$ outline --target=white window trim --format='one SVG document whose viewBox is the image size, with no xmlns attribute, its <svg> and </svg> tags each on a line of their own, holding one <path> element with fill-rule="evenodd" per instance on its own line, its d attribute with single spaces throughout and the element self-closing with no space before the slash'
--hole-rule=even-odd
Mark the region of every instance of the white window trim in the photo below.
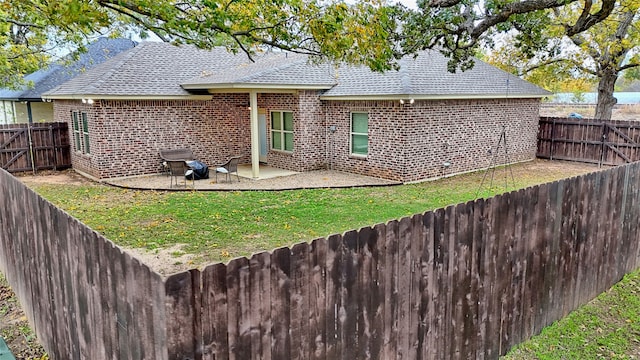
<svg viewBox="0 0 640 360">
<path fill-rule="evenodd" d="M 71 125 L 73 137 L 74 147 L 75 152 L 82 153 L 82 143 L 80 133 L 80 125 L 81 127 L 80 118 L 80 111 L 71 111 Z"/>
<path fill-rule="evenodd" d="M 90 155 L 90 151 L 91 150 L 87 151 L 86 141 L 89 141 L 89 131 L 84 131 L 84 124 L 85 118 L 87 123 L 87 129 L 88 127 L 88 115 L 85 111 L 73 110 L 71 113 L 71 125 L 73 137 L 74 147 L 75 152 L 85 155 Z M 74 126 L 77 119 L 77 130 Z"/>
<path fill-rule="evenodd" d="M 82 141 L 83 153 L 87 155 L 91 154 L 90 148 L 91 148 L 90 144 L 89 133 L 89 125 L 88 114 L 85 112 L 80 112 L 81 116 L 81 122 L 82 126 L 80 130 L 80 132 L 82 135 Z M 86 123 L 86 132 L 85 129 L 85 121 Z M 86 145 L 89 144 L 89 146 Z"/>
<path fill-rule="evenodd" d="M 293 118 L 293 111 L 285 110 L 270 110 L 269 113 L 270 120 L 269 125 L 270 138 L 269 145 L 270 150 L 282 152 L 287 153 L 293 153 L 293 147 L 290 151 L 285 149 L 285 133 L 290 133 L 294 140 L 293 146 L 295 147 L 295 139 L 294 130 L 284 130 L 284 113 L 291 113 Z M 273 129 L 273 113 L 280 113 L 280 121 L 281 129 L 277 130 Z M 273 147 L 273 140 L 274 132 L 276 132 L 281 136 L 280 142 L 283 148 L 279 149 Z"/>
<path fill-rule="evenodd" d="M 349 153 L 350 157 L 359 158 L 367 158 L 369 155 L 369 144 L 370 146 L 369 137 L 369 132 L 368 134 L 369 126 L 369 112 L 363 111 L 350 111 L 349 128 Z M 363 154 L 353 153 L 353 135 L 367 135 L 367 154 Z M 367 133 L 359 133 L 353 131 L 353 114 L 367 114 Z"/>
</svg>

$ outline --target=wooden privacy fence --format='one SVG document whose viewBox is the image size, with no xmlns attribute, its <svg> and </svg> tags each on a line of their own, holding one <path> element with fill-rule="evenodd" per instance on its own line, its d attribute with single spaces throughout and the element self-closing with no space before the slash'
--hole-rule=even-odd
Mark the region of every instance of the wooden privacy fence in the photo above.
<svg viewBox="0 0 640 360">
<path fill-rule="evenodd" d="M 6 273 L 52 359 L 430 359 L 459 358 L 496 359 L 507 350 L 602 292 L 640 265 L 640 162 L 450 207 L 314 241 L 209 266 L 162 277 L 74 219 L 32 193 L 8 173 L 0 170 L 0 269 Z"/>
<path fill-rule="evenodd" d="M 636 121 L 579 119 L 555 118 L 541 117 L 538 138 L 538 150 L 537 157 L 541 158 L 576 161 L 590 163 L 596 163 L 600 165 L 619 165 L 640 160 L 640 123 Z"/>
<path fill-rule="evenodd" d="M 20 172 L 50 169 L 57 170 L 71 167 L 71 158 L 69 136 L 67 123 L 60 122 L 52 123 L 20 124 L 0 125 L 0 164 L 2 168 L 10 172 Z"/>
</svg>

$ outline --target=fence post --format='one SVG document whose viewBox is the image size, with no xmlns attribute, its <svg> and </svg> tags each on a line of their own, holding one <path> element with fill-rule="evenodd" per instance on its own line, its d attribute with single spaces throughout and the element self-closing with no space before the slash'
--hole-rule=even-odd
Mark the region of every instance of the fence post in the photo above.
<svg viewBox="0 0 640 360">
<path fill-rule="evenodd" d="M 600 158 L 599 162 L 598 167 L 602 167 L 602 166 L 604 159 L 604 149 L 606 140 L 607 124 L 603 122 L 602 123 L 602 128 L 603 126 L 601 141 L 601 151 Z"/>
<path fill-rule="evenodd" d="M 34 153 L 33 149 L 32 136 L 31 129 L 32 131 L 32 124 L 28 122 L 27 127 L 28 142 L 29 152 L 29 156 L 31 160 L 32 170 L 32 171 L 35 176 L 36 172 L 36 167 Z"/>
<path fill-rule="evenodd" d="M 52 144 L 53 156 L 53 170 L 56 171 L 57 171 L 57 151 L 54 133 L 53 130 L 53 126 L 51 125 L 49 125 L 49 132 Z"/>
<path fill-rule="evenodd" d="M 548 159 L 553 160 L 554 146 L 555 135 L 556 121 L 557 119 L 554 117 L 553 119 L 551 132 L 551 136 L 550 155 L 549 153 L 550 158 Z"/>
</svg>

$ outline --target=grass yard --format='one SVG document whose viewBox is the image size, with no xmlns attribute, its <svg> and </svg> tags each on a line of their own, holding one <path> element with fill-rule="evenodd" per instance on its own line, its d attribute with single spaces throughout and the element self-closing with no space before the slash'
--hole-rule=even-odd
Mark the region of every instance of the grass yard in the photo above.
<svg viewBox="0 0 640 360">
<path fill-rule="evenodd" d="M 620 282 L 588 304 L 578 309 L 552 325 L 542 330 L 541 334 L 518 346 L 502 359 L 507 360 L 560 359 L 640 359 L 640 269 L 628 275 Z"/>
<path fill-rule="evenodd" d="M 229 259 L 317 238 L 383 222 L 474 199 L 478 196 L 487 197 L 516 188 L 521 188 L 595 170 L 594 166 L 536 160 L 532 162 L 515 165 L 508 171 L 504 168 L 489 172 L 484 171 L 418 184 L 384 187 L 279 191 L 219 192 L 163 192 L 126 190 L 88 182 L 81 185 L 55 184 L 29 184 L 40 194 L 121 246 L 129 248 L 164 249 L 180 244 L 181 248 L 175 251 L 175 256 L 185 253 L 195 254 L 194 265 Z M 481 190 L 479 184 L 486 178 Z M 489 187 L 493 175 L 493 188 Z M 516 184 L 511 179 L 512 172 Z"/>
</svg>

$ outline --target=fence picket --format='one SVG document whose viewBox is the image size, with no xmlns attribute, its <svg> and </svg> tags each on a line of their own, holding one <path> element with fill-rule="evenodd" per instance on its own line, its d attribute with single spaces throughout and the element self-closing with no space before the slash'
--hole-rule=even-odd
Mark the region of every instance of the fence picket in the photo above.
<svg viewBox="0 0 640 360">
<path fill-rule="evenodd" d="M 411 218 L 404 218 L 399 221 L 399 230 L 398 281 L 398 324 L 397 335 L 398 339 L 397 358 L 402 359 L 411 358 L 408 352 L 411 349 L 409 341 L 410 337 L 411 315 L 411 267 L 412 263 L 411 254 L 411 239 L 412 225 Z"/>
<path fill-rule="evenodd" d="M 372 266 L 375 260 L 373 256 L 373 248 L 371 242 L 376 240 L 373 238 L 377 235 L 371 227 L 360 228 L 357 234 L 358 249 L 357 258 L 357 281 L 356 288 L 359 316 L 357 326 L 358 345 L 357 354 L 357 359 L 365 359 L 369 357 L 372 351 L 372 337 L 376 330 L 373 326 L 375 318 L 375 309 L 372 304 L 373 298 L 378 295 L 377 287 L 373 279 L 376 275 Z"/>
<path fill-rule="evenodd" d="M 291 301 L 290 306 L 291 332 L 291 355 L 290 359 L 297 359 L 302 360 L 310 358 L 309 347 L 309 316 L 310 318 L 309 289 L 310 280 L 309 273 L 309 244 L 305 242 L 293 246 L 291 250 Z"/>
<path fill-rule="evenodd" d="M 339 294 L 340 282 L 340 264 L 341 260 L 340 247 L 342 239 L 340 235 L 332 235 L 327 239 L 326 260 L 325 294 L 326 354 L 327 359 L 339 359 L 338 339 L 339 329 L 338 313 L 340 306 L 340 298 Z"/>
<path fill-rule="evenodd" d="M 228 321 L 227 325 L 228 347 L 228 355 L 230 360 L 240 360 L 245 345 L 242 340 L 241 335 L 241 327 L 242 307 L 240 302 L 241 288 L 241 277 L 240 273 L 241 269 L 244 265 L 240 257 L 230 261 L 227 265 L 226 277 L 227 301 L 227 311 Z"/>
<path fill-rule="evenodd" d="M 228 317 L 227 284 L 226 280 L 227 276 L 227 267 L 222 263 L 207 266 L 203 271 L 202 278 L 203 287 L 202 292 L 203 314 L 202 318 L 203 338 L 203 359 L 208 360 L 220 360 L 229 358 L 228 328 Z"/>
<path fill-rule="evenodd" d="M 383 347 L 383 359 L 392 359 L 396 357 L 398 345 L 397 339 L 398 333 L 398 272 L 399 236 L 399 225 L 397 219 L 387 223 L 384 232 L 384 237 L 386 244 L 385 255 L 384 286 L 385 292 L 384 292 L 386 300 L 384 304 L 384 322 L 385 326 L 384 330 Z"/>
<path fill-rule="evenodd" d="M 196 335 L 193 328 L 194 316 L 198 315 L 193 307 L 192 299 L 194 291 L 192 274 L 189 270 L 169 276 L 165 282 L 165 286 L 167 313 L 166 325 L 167 337 L 167 347 L 169 350 L 169 358 L 176 359 L 195 358 L 196 344 Z M 119 359 L 125 359 L 129 358 L 129 350 L 121 348 L 127 344 L 127 335 L 126 331 L 129 324 L 123 322 L 126 321 L 125 304 L 121 304 L 121 300 L 117 300 L 117 323 L 120 342 L 121 346 L 119 354 Z M 119 283 L 123 281 L 121 270 L 117 265 L 115 271 L 115 280 Z M 118 293 L 122 294 L 123 291 L 118 284 Z"/>
<path fill-rule="evenodd" d="M 270 359 L 270 342 L 264 342 L 265 338 L 270 337 L 270 311 L 271 307 L 270 302 L 270 275 L 267 270 L 269 267 L 270 255 L 266 252 L 254 254 L 249 261 L 250 277 L 250 295 L 251 307 L 250 311 L 251 321 L 251 353 L 250 355 L 251 359 Z"/>
<path fill-rule="evenodd" d="M 290 358 L 291 350 L 291 339 L 289 335 L 289 330 L 291 326 L 290 320 L 291 292 L 291 250 L 288 248 L 280 248 L 273 251 L 271 258 L 271 289 L 272 299 L 271 304 L 272 332 L 273 339 L 272 346 L 272 359 L 286 359 Z M 229 302 L 233 301 L 230 297 Z"/>
<path fill-rule="evenodd" d="M 369 242 L 373 258 L 372 269 L 372 281 L 377 285 L 374 292 L 371 297 L 373 315 L 371 342 L 371 359 L 382 359 L 384 355 L 386 327 L 390 325 L 386 322 L 385 307 L 387 303 L 388 286 L 387 281 L 387 274 L 390 270 L 386 259 L 388 246 L 386 234 L 386 226 L 383 224 L 377 224 L 373 229 L 374 233 Z"/>
<path fill-rule="evenodd" d="M 309 288 L 310 292 L 310 310 L 309 335 L 310 359 L 314 359 L 321 360 L 326 358 L 326 344 L 327 340 L 326 323 L 326 275 L 326 257 L 328 242 L 324 239 L 316 239 L 311 243 L 310 262 L 311 271 Z"/>
<path fill-rule="evenodd" d="M 357 277 L 358 257 L 358 245 L 357 232 L 353 230 L 343 234 L 343 239 L 341 249 L 342 258 L 340 270 L 340 290 L 341 305 L 339 312 L 340 331 L 339 334 L 339 343 L 341 347 L 341 359 L 347 360 L 357 358 L 358 339 L 356 335 L 359 316 L 358 311 Z"/>
</svg>

